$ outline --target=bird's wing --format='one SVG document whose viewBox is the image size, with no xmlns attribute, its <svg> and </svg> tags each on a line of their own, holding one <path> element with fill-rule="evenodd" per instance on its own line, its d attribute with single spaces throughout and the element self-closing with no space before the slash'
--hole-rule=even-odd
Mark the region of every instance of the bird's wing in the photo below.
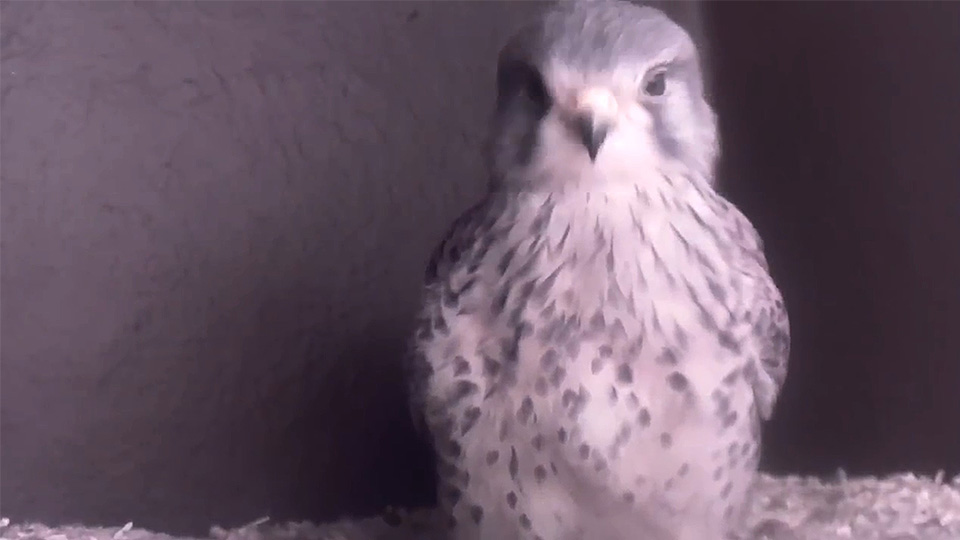
<svg viewBox="0 0 960 540">
<path fill-rule="evenodd" d="M 788 315 L 780 292 L 770 279 L 767 286 L 763 288 L 755 303 L 753 325 L 754 334 L 760 341 L 756 368 L 757 376 L 752 378 L 751 382 L 757 401 L 762 419 L 767 420 L 771 417 L 778 397 L 786 377 L 790 350 L 790 332 Z"/>
<path fill-rule="evenodd" d="M 736 232 L 740 239 L 749 274 L 756 280 L 755 293 L 748 307 L 748 321 L 752 328 L 756 355 L 755 362 L 747 367 L 744 375 L 753 388 L 761 418 L 768 421 L 771 417 L 787 373 L 790 348 L 790 330 L 788 314 L 780 291 L 769 275 L 769 267 L 763 251 L 763 243 L 758 233 L 742 213 L 735 211 Z"/>
<path fill-rule="evenodd" d="M 443 315 L 444 307 L 456 302 L 458 292 L 451 283 L 450 276 L 455 273 L 460 277 L 469 280 L 471 271 L 466 262 L 476 259 L 476 251 L 483 248 L 479 241 L 480 229 L 489 213 L 487 202 L 481 202 L 468 209 L 455 220 L 440 243 L 436 246 L 429 259 L 424 278 L 423 296 L 416 323 L 416 329 L 407 357 L 405 374 L 408 386 L 410 410 L 416 429 L 426 437 L 427 392 L 429 380 L 433 373 L 434 367 L 425 356 L 424 349 L 437 338 L 438 326 L 446 324 Z"/>
</svg>

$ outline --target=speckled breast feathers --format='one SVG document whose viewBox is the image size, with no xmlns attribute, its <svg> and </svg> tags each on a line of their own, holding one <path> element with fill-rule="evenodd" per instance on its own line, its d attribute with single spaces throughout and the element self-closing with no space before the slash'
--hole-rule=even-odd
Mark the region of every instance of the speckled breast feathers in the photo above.
<svg viewBox="0 0 960 540">
<path fill-rule="evenodd" d="M 695 52 L 687 35 L 658 11 L 607 0 L 557 7 L 507 45 L 500 59 L 497 109 L 490 142 L 492 187 L 487 197 L 457 220 L 431 259 L 411 367 L 414 410 L 437 449 L 440 498 L 457 539 L 719 538 L 736 527 L 758 461 L 760 423 L 771 414 L 786 372 L 789 337 L 786 310 L 769 274 L 758 235 L 743 214 L 716 192 L 713 180 L 716 141 L 714 115 L 703 100 Z"/>
</svg>

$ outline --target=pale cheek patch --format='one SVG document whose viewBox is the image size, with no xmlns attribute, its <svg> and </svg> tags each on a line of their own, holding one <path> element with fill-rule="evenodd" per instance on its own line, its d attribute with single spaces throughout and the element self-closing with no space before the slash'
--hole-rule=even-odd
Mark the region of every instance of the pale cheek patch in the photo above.
<svg viewBox="0 0 960 540">
<path fill-rule="evenodd" d="M 654 175 L 662 168 L 663 156 L 657 143 L 652 119 L 649 113 L 638 104 L 631 104 L 621 108 L 620 121 L 608 137 L 601 150 L 596 163 L 601 172 L 613 179 L 623 178 L 628 181 L 636 182 L 638 178 Z"/>
<path fill-rule="evenodd" d="M 634 102 L 623 108 L 625 124 L 647 130 L 651 130 L 653 125 L 652 119 L 650 113 L 642 106 L 638 103 Z"/>
</svg>

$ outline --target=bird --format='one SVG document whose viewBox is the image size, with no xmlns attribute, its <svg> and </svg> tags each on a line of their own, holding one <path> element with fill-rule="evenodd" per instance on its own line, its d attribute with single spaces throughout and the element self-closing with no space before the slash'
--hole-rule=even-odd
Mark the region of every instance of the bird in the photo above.
<svg viewBox="0 0 960 540">
<path fill-rule="evenodd" d="M 762 425 L 771 418 L 787 372 L 790 343 L 789 319 L 782 295 L 772 278 L 760 235 L 745 214 L 723 195 L 715 177 L 720 148 L 716 114 L 707 100 L 699 53 L 689 34 L 659 9 L 622 0 L 557 1 L 507 39 L 496 60 L 495 101 L 485 143 L 477 146 L 486 159 L 489 184 L 484 196 L 455 219 L 427 262 L 407 368 L 411 413 L 435 454 L 437 501 L 452 540 L 713 540 L 740 535 L 759 464 Z"/>
</svg>

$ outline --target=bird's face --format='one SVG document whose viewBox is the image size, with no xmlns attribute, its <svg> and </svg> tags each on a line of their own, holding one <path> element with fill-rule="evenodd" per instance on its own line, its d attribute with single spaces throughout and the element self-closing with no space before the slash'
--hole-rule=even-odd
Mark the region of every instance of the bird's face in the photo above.
<svg viewBox="0 0 960 540">
<path fill-rule="evenodd" d="M 713 112 L 702 96 L 702 82 L 695 49 L 688 35 L 659 11 L 616 0 L 583 0 L 560 6 L 536 24 L 521 31 L 502 51 L 498 68 L 498 105 L 492 140 L 494 174 L 502 184 L 519 189 L 564 189 L 574 185 L 587 189 L 601 183 L 656 183 L 667 171 L 681 169 L 710 179 L 716 151 L 716 130 Z"/>
</svg>

